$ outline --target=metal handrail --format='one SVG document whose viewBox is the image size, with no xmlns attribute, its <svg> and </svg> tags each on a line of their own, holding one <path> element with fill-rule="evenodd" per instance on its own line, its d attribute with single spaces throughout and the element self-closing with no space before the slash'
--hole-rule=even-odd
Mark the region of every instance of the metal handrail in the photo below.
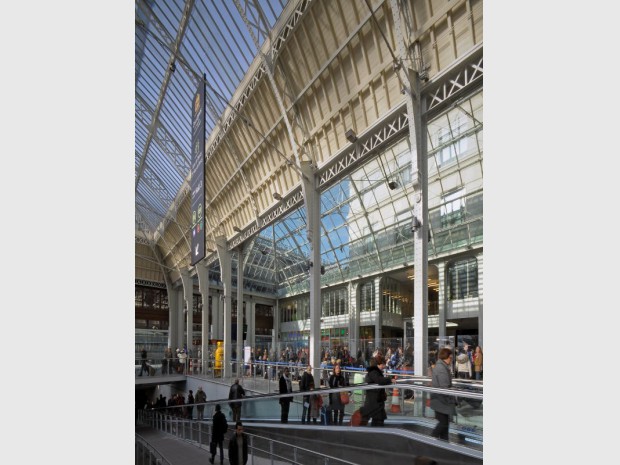
<svg viewBox="0 0 620 465">
<path fill-rule="evenodd" d="M 347 460 L 336 457 L 295 445 L 263 436 L 261 436 L 251 433 L 243 433 L 252 438 L 255 437 L 263 439 L 269 442 L 270 444 L 277 443 L 284 446 L 291 447 L 294 449 L 294 453 L 296 456 L 296 451 L 301 451 L 319 456 L 326 460 L 326 463 L 331 463 L 331 461 L 336 461 L 348 465 L 359 465 L 355 462 L 351 462 Z M 295 459 L 291 460 L 291 459 L 277 454 L 272 451 L 267 451 L 263 449 L 253 446 L 251 441 L 252 450 L 256 450 L 267 453 L 270 456 L 279 458 L 296 465 L 304 465 L 303 463 L 299 462 Z"/>
<path fill-rule="evenodd" d="M 172 464 L 165 456 L 149 443 L 148 443 L 146 439 L 137 433 L 135 433 L 136 438 L 140 443 L 142 445 L 147 449 L 148 449 L 151 454 L 154 455 L 158 456 L 161 461 L 168 465 L 172 465 Z"/>
</svg>

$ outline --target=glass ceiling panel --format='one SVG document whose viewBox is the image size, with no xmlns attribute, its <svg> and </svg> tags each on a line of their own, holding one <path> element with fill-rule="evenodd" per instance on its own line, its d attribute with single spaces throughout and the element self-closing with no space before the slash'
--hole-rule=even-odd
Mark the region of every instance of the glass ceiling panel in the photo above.
<svg viewBox="0 0 620 465">
<path fill-rule="evenodd" d="M 169 209 L 170 204 L 161 206 L 161 199 L 174 199 L 189 171 L 191 128 L 191 102 L 198 82 L 206 72 L 208 101 L 206 116 L 206 140 L 217 126 L 218 121 L 257 53 L 248 31 L 236 7 L 228 0 L 200 0 L 195 2 L 185 29 L 159 111 L 156 125 L 152 120 L 156 110 L 185 9 L 185 2 L 181 0 L 165 2 L 136 0 L 135 53 L 136 134 L 135 139 L 136 192 L 150 207 L 154 227 L 158 226 Z M 261 0 L 260 3 L 269 28 L 273 27 L 287 2 Z M 150 170 L 157 174 L 156 189 L 160 194 L 153 195 L 153 182 L 143 177 Z"/>
</svg>

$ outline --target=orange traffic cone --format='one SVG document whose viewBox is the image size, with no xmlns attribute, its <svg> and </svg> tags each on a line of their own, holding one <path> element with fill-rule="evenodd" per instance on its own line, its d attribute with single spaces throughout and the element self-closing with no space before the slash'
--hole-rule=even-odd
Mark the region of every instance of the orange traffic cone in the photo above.
<svg viewBox="0 0 620 465">
<path fill-rule="evenodd" d="M 393 390 L 392 398 L 391 411 L 393 413 L 401 413 L 400 404 L 399 394 L 399 390 L 395 387 Z"/>
</svg>

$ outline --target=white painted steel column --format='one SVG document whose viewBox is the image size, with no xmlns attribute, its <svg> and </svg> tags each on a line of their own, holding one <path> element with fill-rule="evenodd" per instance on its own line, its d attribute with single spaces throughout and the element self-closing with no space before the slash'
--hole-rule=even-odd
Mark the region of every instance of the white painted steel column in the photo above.
<svg viewBox="0 0 620 465">
<path fill-rule="evenodd" d="M 437 263 L 439 287 L 438 300 L 438 322 L 439 326 L 438 331 L 438 337 L 446 337 L 446 327 L 447 297 L 447 291 L 446 272 L 445 274 L 447 264 L 445 262 Z"/>
<path fill-rule="evenodd" d="M 413 17 L 404 1 L 402 5 L 407 9 L 402 12 L 398 0 L 391 0 L 399 61 L 395 63 L 403 86 L 401 91 L 405 96 L 409 126 L 409 146 L 411 151 L 412 169 L 412 182 L 414 190 L 414 203 L 412 225 L 414 232 L 414 288 L 413 292 L 414 310 L 414 374 L 421 376 L 426 374 L 428 354 L 428 193 L 427 188 L 428 178 L 426 145 L 427 141 L 426 123 L 423 117 L 425 109 L 424 97 L 421 92 L 421 83 L 417 67 L 422 66 L 421 61 L 414 64 L 414 57 L 402 31 L 400 26 L 413 27 L 407 17 Z M 419 57 L 422 57 L 418 41 L 413 44 Z"/>
<path fill-rule="evenodd" d="M 186 319 L 185 323 L 186 327 L 186 344 L 188 352 L 192 350 L 193 330 L 193 279 L 189 275 L 189 270 L 181 270 L 181 278 L 183 286 L 184 296 L 186 306 L 187 310 L 185 315 Z"/>
<path fill-rule="evenodd" d="M 186 303 L 184 293 L 182 286 L 177 290 L 178 313 L 177 314 L 177 347 L 182 349 L 184 338 L 185 330 L 184 311 Z M 172 355 L 176 355 L 176 353 Z"/>
<path fill-rule="evenodd" d="M 217 236 L 216 243 L 222 277 L 224 297 L 224 306 L 223 313 L 224 315 L 223 332 L 224 345 L 223 374 L 226 379 L 232 375 L 231 370 L 232 340 L 231 336 L 232 328 L 232 282 L 231 255 L 227 248 L 227 244 L 225 236 Z"/>
<path fill-rule="evenodd" d="M 350 281 L 348 286 L 349 304 L 349 350 L 352 356 L 356 357 L 358 346 L 359 348 L 359 307 L 360 309 L 359 300 L 359 282 L 354 283 Z"/>
<path fill-rule="evenodd" d="M 239 361 L 243 360 L 243 322 L 244 318 L 243 303 L 243 271 L 244 255 L 242 246 L 239 246 L 238 251 L 237 298 L 237 342 L 236 346 L 237 360 Z M 237 364 L 237 376 L 242 376 L 242 365 Z"/>
<path fill-rule="evenodd" d="M 478 344 L 484 352 L 483 341 L 483 304 L 484 300 L 483 295 L 483 281 L 484 283 L 483 274 L 483 254 L 481 253 L 476 256 L 477 260 L 478 278 Z"/>
<path fill-rule="evenodd" d="M 246 305 L 248 306 L 246 319 L 248 328 L 247 333 L 247 337 L 248 345 L 253 348 L 255 347 L 255 319 L 256 303 L 250 295 L 249 297 L 249 301 Z"/>
<path fill-rule="evenodd" d="M 279 358 L 277 351 L 280 338 L 279 334 L 280 330 L 280 316 L 279 299 L 276 298 L 273 308 L 273 320 L 272 343 L 272 347 L 276 350 L 276 354 Z"/>
<path fill-rule="evenodd" d="M 196 266 L 197 273 L 199 284 L 199 289 L 201 294 L 202 304 L 201 333 L 201 359 L 200 364 L 201 368 L 201 373 L 205 373 L 207 365 L 205 361 L 208 361 L 209 320 L 209 290 L 208 269 L 204 262 L 199 262 Z"/>
<path fill-rule="evenodd" d="M 375 344 L 375 350 L 381 347 L 382 331 L 382 314 L 383 310 L 382 305 L 382 283 L 383 277 L 376 277 L 373 282 L 374 286 L 375 294 Z"/>
<path fill-rule="evenodd" d="M 307 216 L 307 237 L 309 242 L 310 252 L 309 262 L 313 265 L 309 267 L 310 281 L 310 327 L 309 348 L 310 364 L 315 368 L 320 365 L 321 317 L 321 261 L 320 220 L 320 195 L 316 187 L 316 182 L 314 172 L 314 168 L 310 161 L 301 161 L 302 179 L 302 189 L 303 191 Z"/>
<path fill-rule="evenodd" d="M 221 293 L 219 290 L 213 293 L 211 301 L 212 307 L 212 324 L 213 328 L 212 337 L 214 339 L 222 339 L 220 328 L 221 313 L 220 306 L 220 302 Z"/>
<path fill-rule="evenodd" d="M 178 310 L 178 306 L 177 291 L 169 284 L 166 285 L 167 290 L 169 310 L 169 317 L 168 319 L 169 323 L 168 328 L 168 347 L 171 347 L 173 351 L 176 346 L 177 348 L 177 342 Z"/>
</svg>

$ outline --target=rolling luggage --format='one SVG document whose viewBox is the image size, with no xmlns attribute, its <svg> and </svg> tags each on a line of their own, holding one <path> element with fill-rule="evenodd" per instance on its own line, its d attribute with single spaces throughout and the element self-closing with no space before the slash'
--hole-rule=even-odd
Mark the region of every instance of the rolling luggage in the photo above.
<svg viewBox="0 0 620 465">
<path fill-rule="evenodd" d="M 155 373 L 156 371 L 154 367 L 149 365 L 148 368 L 149 377 L 150 376 L 155 376 Z"/>
</svg>

